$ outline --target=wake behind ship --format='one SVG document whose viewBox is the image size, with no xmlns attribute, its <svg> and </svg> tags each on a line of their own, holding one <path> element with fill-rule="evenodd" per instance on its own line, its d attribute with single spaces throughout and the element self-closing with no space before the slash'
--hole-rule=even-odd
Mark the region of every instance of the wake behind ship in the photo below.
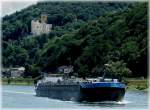
<svg viewBox="0 0 150 110">
<path fill-rule="evenodd" d="M 53 98 L 54 99 L 58 99 L 68 101 L 72 100 L 75 101 L 87 101 L 91 102 L 102 101 L 121 101 L 123 98 L 125 94 L 125 84 L 124 84 L 120 82 L 119 83 L 117 79 L 105 79 L 101 78 L 89 79 L 84 80 L 79 78 L 74 78 L 64 79 L 63 77 L 49 76 L 50 77 L 46 77 L 43 79 L 38 81 L 38 82 L 35 89 L 36 93 L 36 96 Z"/>
</svg>

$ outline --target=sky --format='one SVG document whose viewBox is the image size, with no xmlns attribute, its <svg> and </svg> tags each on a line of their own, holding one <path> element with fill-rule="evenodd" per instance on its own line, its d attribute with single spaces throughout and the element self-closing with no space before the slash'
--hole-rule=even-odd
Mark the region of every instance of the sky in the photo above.
<svg viewBox="0 0 150 110">
<path fill-rule="evenodd" d="M 1 6 L 1 13 L 0 13 L 2 17 L 6 15 L 12 14 L 13 13 L 17 11 L 21 11 L 20 10 L 29 6 L 35 4 L 39 1 L 45 1 L 43 0 L 0 0 Z M 127 1 L 148 1 L 146 0 L 125 0 Z M 100 1 L 119 1 L 117 0 L 97 0 Z M 63 1 L 72 1 L 70 0 L 62 0 Z M 50 1 L 56 1 L 54 0 L 47 0 Z M 80 1 L 84 1 L 86 0 L 78 0 Z M 72 0 L 73 1 L 79 1 L 77 0 Z M 123 1 L 124 1 L 124 0 L 120 0 Z M 62 1 L 60 0 L 58 0 L 60 1 Z"/>
<path fill-rule="evenodd" d="M 4 0 L 6 1 L 2 0 L 1 3 L 1 13 L 2 17 L 6 15 L 12 14 L 13 13 L 17 11 L 21 11 L 20 10 L 29 6 L 37 3 L 38 0 L 29 0 L 31 1 L 27 0 L 19 0 L 21 1 L 15 0 Z"/>
</svg>

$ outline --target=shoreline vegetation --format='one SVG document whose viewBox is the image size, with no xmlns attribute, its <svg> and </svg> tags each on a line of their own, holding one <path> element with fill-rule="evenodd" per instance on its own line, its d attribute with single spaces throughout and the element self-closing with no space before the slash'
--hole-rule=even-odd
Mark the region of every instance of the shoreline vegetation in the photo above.
<svg viewBox="0 0 150 110">
<path fill-rule="evenodd" d="M 141 90 L 148 91 L 149 86 L 148 81 L 149 81 L 148 78 L 144 79 L 145 78 L 125 78 L 124 81 L 125 82 L 127 86 L 127 90 Z"/>
<path fill-rule="evenodd" d="M 32 78 L 2 78 L 2 85 L 26 85 L 31 86 L 29 85 L 34 85 L 34 79 Z"/>
<path fill-rule="evenodd" d="M 139 3 L 135 2 L 136 3 L 107 2 L 109 3 L 96 2 L 76 3 L 70 2 L 66 3 L 56 2 L 41 2 L 32 6 L 20 11 L 7 16 L 3 17 L 2 30 L 3 28 L 2 47 L 2 57 L 3 55 L 2 64 L 4 69 L 9 68 L 15 68 L 24 67 L 25 69 L 24 77 L 37 77 L 44 73 L 59 73 L 62 67 L 73 67 L 73 73 L 78 73 L 78 77 L 96 77 L 100 76 L 104 73 L 104 69 L 108 71 L 109 75 L 125 77 L 148 77 L 147 67 L 148 45 L 147 39 L 148 33 L 148 10 L 148 2 Z M 32 20 L 41 20 L 42 13 L 45 16 L 44 21 L 47 21 L 47 24 L 53 24 L 52 29 L 50 33 L 46 34 L 42 33 L 39 35 L 35 35 L 30 31 L 33 29 L 31 25 Z"/>
<path fill-rule="evenodd" d="M 124 78 L 123 81 L 127 86 L 127 90 L 141 90 L 148 91 L 148 86 L 149 88 L 148 83 L 148 79 L 146 78 L 147 79 L 141 78 Z M 33 86 L 34 84 L 34 79 L 30 78 L 2 78 L 2 85 L 20 85 L 29 86 Z"/>
</svg>

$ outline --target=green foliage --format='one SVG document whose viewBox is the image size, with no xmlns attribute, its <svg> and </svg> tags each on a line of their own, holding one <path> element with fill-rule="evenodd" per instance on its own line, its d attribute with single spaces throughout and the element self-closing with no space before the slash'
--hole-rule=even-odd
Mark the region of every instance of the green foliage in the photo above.
<svg viewBox="0 0 150 110">
<path fill-rule="evenodd" d="M 25 72 L 24 77 L 28 77 L 32 76 L 32 78 L 35 78 L 39 76 L 41 71 L 40 72 L 40 68 L 38 66 L 34 65 L 25 65 Z"/>
<path fill-rule="evenodd" d="M 121 51 L 122 54 L 126 59 L 127 57 L 126 61 L 136 61 L 136 60 L 140 55 L 139 54 L 139 50 L 137 45 L 138 45 L 136 41 L 135 41 L 129 40 L 131 41 L 125 42 L 126 43 L 122 44 Z"/>
<path fill-rule="evenodd" d="M 35 5 L 34 5 L 22 10 L 21 12 L 17 12 L 9 16 L 5 16 L 3 19 L 2 27 L 3 31 L 2 30 L 3 36 L 3 40 L 8 40 L 10 39 L 17 40 L 23 37 L 30 35 L 30 32 L 31 20 L 36 19 L 40 19 L 40 14 L 42 13 L 46 13 L 48 16 L 48 23 L 54 24 L 53 25 L 53 27 L 58 26 L 64 26 L 68 24 L 69 23 L 73 23 L 80 20 L 83 21 L 87 21 L 93 19 L 95 19 L 107 12 L 111 11 L 116 10 L 120 11 L 120 9 L 122 10 L 128 7 L 129 4 L 121 3 L 104 3 L 98 2 L 100 3 L 91 2 L 93 3 L 89 2 L 84 3 L 80 2 L 76 3 L 76 2 L 40 2 Z"/>
<path fill-rule="evenodd" d="M 106 66 L 106 69 L 107 71 L 115 76 L 122 76 L 127 77 L 131 76 L 131 70 L 125 66 L 127 65 L 122 61 L 118 61 L 114 62 L 111 61 L 107 63 L 108 64 L 104 66 Z"/>
<path fill-rule="evenodd" d="M 90 77 L 102 75 L 104 64 L 109 63 L 112 67 L 108 70 L 115 75 L 128 76 L 147 76 L 147 29 L 148 31 L 147 22 L 147 10 L 148 6 L 146 2 L 140 3 L 133 3 L 129 4 L 127 3 L 123 6 L 124 3 L 109 3 L 89 2 L 85 3 L 67 2 L 63 3 L 55 2 L 42 2 L 16 13 L 9 16 L 4 17 L 2 26 L 3 30 L 2 52 L 3 60 L 2 60 L 4 67 L 17 66 L 24 66 L 27 68 L 26 75 L 32 75 L 34 77 L 38 76 L 41 71 L 46 72 L 55 72 L 58 66 L 67 65 L 74 65 L 74 70 L 78 73 L 80 77 L 84 77 L 88 76 Z M 34 18 L 40 18 L 40 14 L 44 12 L 48 14 L 48 22 L 53 24 L 53 28 L 51 33 L 47 35 L 33 36 L 30 35 L 30 21 Z"/>
<path fill-rule="evenodd" d="M 8 45 L 6 49 L 5 51 L 4 49 L 3 56 L 4 59 L 3 62 L 4 67 L 7 66 L 5 67 L 10 66 L 12 66 L 12 68 L 15 64 L 15 66 L 19 66 L 21 64 L 25 64 L 25 61 L 26 63 L 29 57 L 26 50 L 25 49 L 20 47 L 21 46 L 14 46 L 16 45 L 12 46 L 14 44 L 8 44 L 10 45 L 6 44 Z"/>
</svg>

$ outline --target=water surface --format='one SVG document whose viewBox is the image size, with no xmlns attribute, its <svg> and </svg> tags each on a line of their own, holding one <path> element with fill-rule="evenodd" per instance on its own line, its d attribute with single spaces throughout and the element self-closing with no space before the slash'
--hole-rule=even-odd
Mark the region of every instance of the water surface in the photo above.
<svg viewBox="0 0 150 110">
<path fill-rule="evenodd" d="M 40 97 L 36 97 L 35 94 L 34 87 L 32 86 L 20 86 L 10 85 L 6 85 L 2 87 L 2 107 L 5 108 L 42 108 L 46 108 L 59 109 L 57 108 L 64 109 L 68 108 L 79 109 L 87 109 L 85 110 L 92 109 L 96 109 L 103 110 L 112 109 L 117 110 L 115 109 L 122 110 L 136 109 L 143 110 L 147 110 L 148 108 L 148 92 L 144 91 L 127 91 L 125 95 L 124 100 L 121 102 L 109 102 L 109 101 L 93 103 L 89 103 L 85 102 L 79 103 L 71 101 L 63 101 L 47 98 Z"/>
</svg>

